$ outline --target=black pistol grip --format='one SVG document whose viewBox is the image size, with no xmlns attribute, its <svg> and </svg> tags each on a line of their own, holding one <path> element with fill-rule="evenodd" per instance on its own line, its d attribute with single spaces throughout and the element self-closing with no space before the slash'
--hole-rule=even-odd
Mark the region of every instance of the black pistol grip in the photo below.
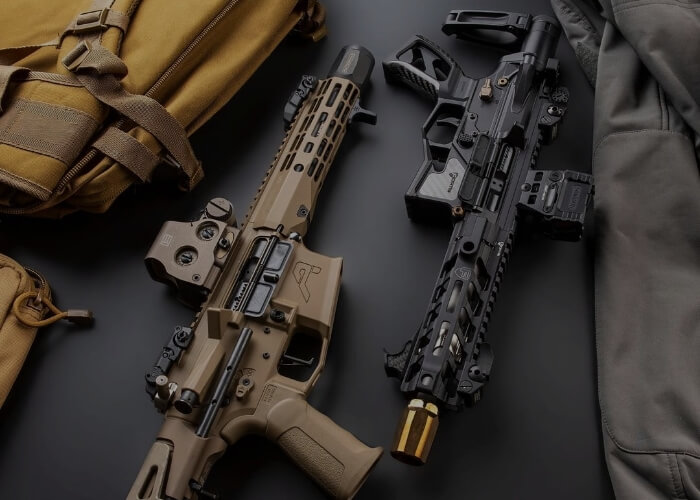
<svg viewBox="0 0 700 500">
<path fill-rule="evenodd" d="M 463 75 L 462 71 L 457 62 L 435 43 L 420 35 L 416 35 L 402 48 L 383 62 L 383 66 L 386 80 L 390 83 L 401 83 L 416 91 L 421 95 L 433 101 L 437 100 L 442 88 L 448 88 L 453 81 Z"/>
<path fill-rule="evenodd" d="M 461 39 L 507 48 L 517 49 L 520 45 L 529 31 L 532 19 L 530 15 L 526 14 L 498 11 L 472 10 L 453 10 L 448 15 L 441 30 L 448 35 L 454 35 Z"/>
</svg>

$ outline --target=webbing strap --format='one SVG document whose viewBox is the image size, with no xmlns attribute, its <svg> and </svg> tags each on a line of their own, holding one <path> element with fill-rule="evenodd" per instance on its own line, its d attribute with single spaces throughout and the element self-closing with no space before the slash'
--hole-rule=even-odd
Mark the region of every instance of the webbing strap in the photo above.
<svg viewBox="0 0 700 500">
<path fill-rule="evenodd" d="M 0 65 L 10 65 L 21 59 L 30 55 L 41 48 L 48 47 L 57 47 L 60 40 L 57 38 L 48 42 L 40 44 L 21 46 L 9 47 L 0 49 Z"/>
<path fill-rule="evenodd" d="M 125 132 L 115 127 L 108 127 L 104 132 L 91 146 L 105 155 L 111 158 L 132 172 L 143 182 L 147 181 L 155 168 L 161 161 L 161 159 L 137 139 Z"/>
<path fill-rule="evenodd" d="M 33 71 L 27 68 L 21 67 L 0 65 L 0 115 L 4 112 L 3 100 L 8 90 L 11 80 L 20 81 L 43 81 L 55 84 L 74 87 L 82 87 L 82 84 L 74 76 L 70 75 L 66 76 L 52 73 Z"/>
<path fill-rule="evenodd" d="M 89 11 L 80 13 L 72 20 L 59 37 L 44 43 L 12 47 L 0 48 L 0 65 L 10 65 L 30 55 L 40 49 L 46 47 L 60 47 L 64 37 L 69 34 L 84 35 L 95 32 L 99 37 L 99 33 L 110 27 L 117 27 L 123 32 L 127 31 L 130 20 L 129 16 L 109 8 L 115 0 L 94 0 Z"/>
<path fill-rule="evenodd" d="M 62 59 L 62 64 L 69 70 L 74 73 L 80 71 L 86 73 L 90 70 L 94 71 L 98 76 L 107 75 L 112 75 L 120 79 L 127 75 L 128 71 L 127 67 L 120 58 L 99 44 L 93 44 L 88 41 L 82 41 L 70 52 Z"/>
<path fill-rule="evenodd" d="M 63 75 L 52 73 L 36 71 L 30 71 L 25 74 L 23 73 L 15 73 L 11 79 L 21 81 L 42 81 L 59 85 L 74 87 L 82 87 L 82 84 L 71 74 L 67 75 Z"/>
<path fill-rule="evenodd" d="M 78 14 L 65 29 L 60 38 L 61 40 L 67 35 L 82 35 L 86 33 L 97 32 L 103 31 L 110 27 L 114 27 L 119 28 L 122 32 L 126 32 L 130 21 L 128 16 L 120 12 L 107 8 L 92 10 Z"/>
<path fill-rule="evenodd" d="M 6 112 L 0 115 L 0 143 L 54 158 L 67 165 L 72 163 L 85 146 L 85 142 L 97 129 L 99 124 L 93 117 L 77 109 L 36 101 L 17 99 L 7 108 Z"/>
<path fill-rule="evenodd" d="M 0 65 L 0 113 L 4 112 L 2 102 L 9 85 L 10 81 L 15 75 L 23 73 L 26 74 L 30 71 L 27 68 L 11 66 L 4 66 Z"/>
<path fill-rule="evenodd" d="M 98 100 L 131 120 L 155 137 L 187 176 L 186 190 L 192 189 L 203 176 L 201 165 L 195 156 L 183 127 L 159 102 L 147 96 L 131 94 L 122 87 L 115 74 L 121 77 L 126 74 L 126 68 L 123 62 L 114 54 L 99 44 L 94 45 L 86 41 L 79 43 L 63 60 L 64 66 L 75 74 L 86 90 Z"/>
</svg>

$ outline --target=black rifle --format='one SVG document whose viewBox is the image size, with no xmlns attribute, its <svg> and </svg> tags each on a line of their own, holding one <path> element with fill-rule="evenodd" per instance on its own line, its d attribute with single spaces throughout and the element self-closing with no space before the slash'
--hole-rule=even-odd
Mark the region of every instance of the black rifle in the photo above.
<svg viewBox="0 0 700 500">
<path fill-rule="evenodd" d="M 559 64 L 553 57 L 560 35 L 560 25 L 551 17 L 500 12 L 452 10 L 443 26 L 443 32 L 467 39 L 504 46 L 515 52 L 502 57 L 494 73 L 480 80 L 466 77 L 456 62 L 434 43 L 418 35 L 383 64 L 387 81 L 402 83 L 437 103 L 422 129 L 425 158 L 405 197 L 409 218 L 431 223 L 453 221 L 453 232 L 424 321 L 413 338 L 398 353 L 385 355 L 386 374 L 401 379 L 401 391 L 412 399 L 397 430 L 392 456 L 409 464 L 425 464 L 437 428 L 439 409 L 457 410 L 479 401 L 492 367 L 493 354 L 485 335 L 519 220 L 527 215 L 551 238 L 572 241 L 581 239 L 586 209 L 593 195 L 592 176 L 569 170 L 542 171 L 534 169 L 541 145 L 553 142 L 565 113 L 569 94 L 567 88 L 558 86 Z"/>
</svg>

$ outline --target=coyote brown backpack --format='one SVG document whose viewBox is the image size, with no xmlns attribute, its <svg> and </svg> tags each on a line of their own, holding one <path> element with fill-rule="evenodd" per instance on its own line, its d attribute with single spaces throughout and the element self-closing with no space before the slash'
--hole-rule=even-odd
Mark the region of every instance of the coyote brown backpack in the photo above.
<svg viewBox="0 0 700 500">
<path fill-rule="evenodd" d="M 150 180 L 154 168 L 162 162 L 177 170 L 183 189 L 191 189 L 204 175 L 187 138 L 228 101 L 286 35 L 293 29 L 316 41 L 325 35 L 325 11 L 315 0 L 1 0 L 0 5 L 0 199 L 0 212 L 55 217 L 79 210 L 103 213 L 133 182 Z"/>
</svg>

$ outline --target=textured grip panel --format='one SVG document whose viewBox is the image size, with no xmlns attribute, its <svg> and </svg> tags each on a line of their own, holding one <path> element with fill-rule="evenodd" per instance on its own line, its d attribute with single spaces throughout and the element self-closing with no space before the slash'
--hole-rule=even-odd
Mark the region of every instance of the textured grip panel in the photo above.
<svg viewBox="0 0 700 500">
<path fill-rule="evenodd" d="M 324 490 L 331 492 L 340 490 L 343 472 L 345 468 L 342 463 L 335 458 L 318 443 L 306 434 L 302 429 L 296 427 L 287 431 L 279 438 L 278 443 L 289 456 L 294 457 L 300 467 L 304 469 L 307 474 L 314 478 Z"/>
<path fill-rule="evenodd" d="M 436 100 L 438 96 L 439 84 L 436 80 L 428 76 L 411 65 L 401 61 L 388 61 L 383 63 L 383 67 L 386 80 L 391 83 L 402 83 L 415 91 L 420 95 L 430 100 Z"/>
<path fill-rule="evenodd" d="M 269 411 L 266 436 L 279 444 L 284 451 L 333 498 L 344 499 L 352 498 L 364 482 L 370 471 L 382 454 L 382 448 L 370 448 L 322 414 L 310 406 L 305 400 L 292 397 L 276 403 Z"/>
<path fill-rule="evenodd" d="M 412 349 L 413 341 L 409 340 L 399 352 L 392 354 L 385 352 L 385 369 L 387 376 L 391 377 L 402 378 L 404 372 L 407 364 L 409 362 Z"/>
<path fill-rule="evenodd" d="M 402 83 L 428 99 L 436 101 L 442 86 L 447 85 L 444 90 L 449 91 L 452 82 L 464 73 L 456 62 L 441 48 L 437 44 L 426 38 L 419 35 L 413 38 L 393 56 L 382 62 L 386 80 L 391 83 Z"/>
</svg>

